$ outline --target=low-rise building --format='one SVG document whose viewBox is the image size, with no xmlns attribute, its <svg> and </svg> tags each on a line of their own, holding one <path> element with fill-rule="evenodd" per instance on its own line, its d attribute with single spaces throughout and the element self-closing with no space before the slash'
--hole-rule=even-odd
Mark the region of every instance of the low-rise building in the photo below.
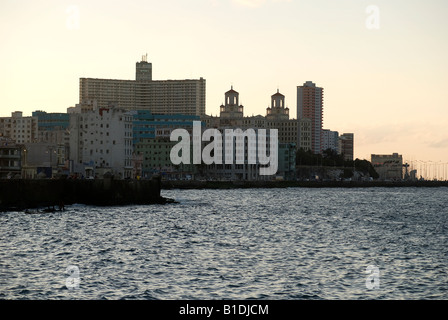
<svg viewBox="0 0 448 320">
<path fill-rule="evenodd" d="M 285 180 L 294 180 L 296 177 L 296 149 L 295 144 L 285 143 L 280 143 L 278 153 L 278 169 L 276 177 L 280 177 Z"/>
<path fill-rule="evenodd" d="M 17 144 L 12 140 L 8 138 L 0 137 L 0 178 L 3 179 L 21 178 L 22 174 L 21 171 L 22 163 L 22 157 L 23 145 Z"/>
<path fill-rule="evenodd" d="M 38 136 L 38 118 L 33 116 L 29 117 L 23 117 L 23 112 L 17 111 L 12 113 L 12 117 L 0 117 L 0 137 L 4 137 L 9 138 L 19 144 L 37 142 Z"/>
<path fill-rule="evenodd" d="M 393 153 L 392 155 L 385 154 L 381 155 L 377 154 L 371 154 L 371 162 L 373 166 L 378 174 L 380 180 L 403 180 L 403 160 L 402 156 L 397 153 Z"/>
<path fill-rule="evenodd" d="M 197 167 L 193 165 L 184 165 L 176 166 L 171 163 L 170 156 L 171 148 L 178 142 L 169 140 L 173 130 L 178 129 L 186 129 L 192 136 L 193 124 L 194 121 L 200 121 L 200 117 L 194 115 L 174 114 L 176 115 L 166 114 L 154 114 L 148 110 L 132 111 L 133 117 L 133 137 L 134 153 L 142 155 L 142 177 L 149 177 L 154 174 L 160 174 L 165 178 L 181 177 L 187 175 L 195 175 Z M 205 127 L 203 123 L 201 127 Z"/>
<path fill-rule="evenodd" d="M 32 116 L 37 118 L 38 122 L 38 131 L 37 142 L 45 143 L 64 144 L 69 144 L 69 131 L 68 131 L 70 120 L 70 115 L 67 113 L 48 113 L 44 111 L 33 111 Z"/>
</svg>

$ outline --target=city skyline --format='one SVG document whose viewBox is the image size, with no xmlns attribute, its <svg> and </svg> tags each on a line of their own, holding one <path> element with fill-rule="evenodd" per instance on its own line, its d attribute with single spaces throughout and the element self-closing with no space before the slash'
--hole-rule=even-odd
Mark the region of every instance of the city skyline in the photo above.
<svg viewBox="0 0 448 320">
<path fill-rule="evenodd" d="M 244 107 L 246 116 L 264 114 L 272 94 L 279 90 L 284 96 L 291 118 L 296 118 L 297 87 L 310 80 L 324 89 L 324 105 L 323 128 L 341 132 L 353 132 L 355 136 L 355 158 L 369 159 L 371 154 L 390 154 L 397 152 L 409 160 L 448 162 L 448 107 L 448 96 L 444 88 L 448 79 L 448 46 L 444 40 L 448 35 L 448 23 L 443 19 L 448 5 L 442 1 L 396 1 L 392 4 L 385 1 L 321 1 L 309 3 L 291 0 L 235 0 L 221 1 L 203 0 L 190 3 L 180 1 L 154 2 L 137 1 L 127 5 L 122 2 L 48 1 L 44 4 L 27 1 L 4 1 L 0 6 L 0 27 L 4 48 L 0 53 L 1 116 L 10 116 L 13 111 L 23 111 L 25 117 L 33 111 L 62 112 L 78 103 L 80 78 L 135 79 L 135 65 L 146 52 L 153 67 L 154 80 L 206 78 L 206 114 L 218 115 L 223 95 L 232 85 L 240 94 L 240 102 Z"/>
</svg>

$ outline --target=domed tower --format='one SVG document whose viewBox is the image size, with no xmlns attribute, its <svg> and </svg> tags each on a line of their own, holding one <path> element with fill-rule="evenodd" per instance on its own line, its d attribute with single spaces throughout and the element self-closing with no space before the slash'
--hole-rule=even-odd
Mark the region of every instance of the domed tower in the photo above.
<svg viewBox="0 0 448 320">
<path fill-rule="evenodd" d="M 239 105 L 239 94 L 237 91 L 233 90 L 233 85 L 230 90 L 225 93 L 225 104 L 220 106 L 220 117 L 223 118 L 243 118 L 243 111 L 244 107 L 241 105 Z"/>
<path fill-rule="evenodd" d="M 289 118 L 289 108 L 285 108 L 285 97 L 283 94 L 279 93 L 279 89 L 276 93 L 271 96 L 271 107 L 266 108 L 266 118 L 269 120 L 288 120 Z"/>
</svg>

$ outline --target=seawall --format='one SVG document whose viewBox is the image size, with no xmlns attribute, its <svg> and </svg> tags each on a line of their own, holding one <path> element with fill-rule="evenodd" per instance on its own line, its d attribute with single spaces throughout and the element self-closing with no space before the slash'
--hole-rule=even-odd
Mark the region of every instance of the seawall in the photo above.
<svg viewBox="0 0 448 320">
<path fill-rule="evenodd" d="M 392 181 L 313 181 L 197 181 L 192 180 L 188 181 L 161 181 L 161 188 L 166 190 L 173 189 L 222 189 L 245 188 L 289 188 L 293 187 L 314 188 L 361 188 L 384 187 L 448 187 L 448 181 L 400 181 L 396 182 Z"/>
<path fill-rule="evenodd" d="M 160 196 L 161 184 L 160 178 L 155 178 L 150 180 L 119 180 L 107 179 L 85 180 L 65 179 L 21 180 L 0 180 L 0 210 L 5 211 L 13 209 L 21 210 L 25 209 L 51 206 L 68 205 L 76 203 L 90 205 L 106 206 L 119 205 L 142 204 L 152 204 L 165 203 L 169 200 Z"/>
</svg>

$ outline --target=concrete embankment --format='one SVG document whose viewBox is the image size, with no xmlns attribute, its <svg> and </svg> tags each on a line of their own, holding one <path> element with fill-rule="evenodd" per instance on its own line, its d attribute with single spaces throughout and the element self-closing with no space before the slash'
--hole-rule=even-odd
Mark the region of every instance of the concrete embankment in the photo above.
<svg viewBox="0 0 448 320">
<path fill-rule="evenodd" d="M 368 181 L 364 182 L 360 181 L 282 181 L 197 181 L 193 180 L 187 181 L 164 181 L 160 184 L 162 189 L 222 189 L 245 188 L 288 188 L 292 187 L 315 188 L 357 188 L 380 187 L 448 187 L 448 181 L 401 181 L 397 182 L 391 181 Z"/>
<path fill-rule="evenodd" d="M 0 210 L 4 211 L 14 209 L 23 209 L 52 206 L 67 205 L 76 203 L 90 205 L 106 206 L 117 205 L 142 204 L 149 204 L 164 203 L 168 200 L 160 196 L 161 184 L 159 177 L 151 180 L 115 180 L 111 179 L 81 180 L 64 179 L 58 180 L 0 180 Z"/>
</svg>

